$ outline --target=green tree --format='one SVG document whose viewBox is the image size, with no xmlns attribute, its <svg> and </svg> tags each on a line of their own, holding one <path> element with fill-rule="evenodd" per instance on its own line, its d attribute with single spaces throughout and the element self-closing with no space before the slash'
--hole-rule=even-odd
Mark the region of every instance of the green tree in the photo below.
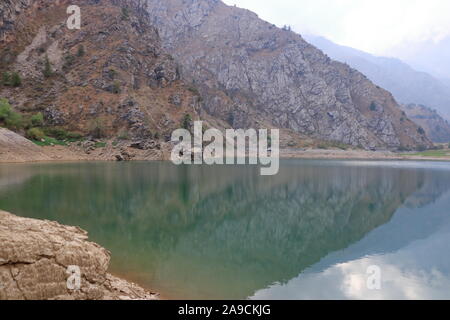
<svg viewBox="0 0 450 320">
<path fill-rule="evenodd" d="M 112 88 L 112 92 L 116 94 L 119 94 L 121 91 L 121 85 L 119 81 L 115 81 L 113 84 Z"/>
<path fill-rule="evenodd" d="M 0 120 L 4 121 L 9 118 L 12 111 L 11 107 L 7 99 L 1 98 L 0 99 Z"/>
<path fill-rule="evenodd" d="M 31 117 L 31 122 L 32 126 L 37 127 L 38 127 L 42 126 L 44 122 L 44 118 L 42 113 L 40 112 Z"/>
<path fill-rule="evenodd" d="M 183 117 L 181 125 L 183 129 L 189 130 L 191 128 L 192 120 L 192 116 L 189 114 L 187 114 Z"/>
<path fill-rule="evenodd" d="M 425 135 L 425 130 L 421 127 L 420 126 L 417 130 L 417 132 L 421 135 Z"/>
<path fill-rule="evenodd" d="M 122 10 L 122 17 L 121 15 L 122 20 L 128 20 L 129 18 L 129 9 L 127 7 L 123 7 Z"/>
<path fill-rule="evenodd" d="M 7 119 L 5 121 L 6 126 L 11 129 L 15 129 L 17 130 L 22 128 L 23 126 L 23 119 L 21 114 L 15 112 L 11 112 L 11 113 Z"/>
<path fill-rule="evenodd" d="M 4 72 L 2 75 L 2 84 L 5 86 L 9 86 L 11 83 L 11 74 L 8 72 Z"/>
<path fill-rule="evenodd" d="M 97 118 L 93 120 L 90 125 L 90 134 L 94 139 L 98 139 L 102 138 L 106 136 L 105 130 L 105 126 L 103 120 L 99 118 Z"/>
<path fill-rule="evenodd" d="M 83 45 L 81 45 L 78 47 L 77 56 L 80 57 L 81 57 L 85 55 L 85 49 Z"/>
<path fill-rule="evenodd" d="M 26 136 L 27 134 L 27 138 L 30 138 L 28 139 L 39 141 L 45 138 L 45 135 L 41 129 L 37 128 L 32 128 L 28 130 Z"/>
<path fill-rule="evenodd" d="M 20 73 L 15 72 L 13 74 L 12 72 L 11 80 L 10 82 L 13 87 L 17 87 L 21 86 L 22 82 L 22 80 L 19 74 Z"/>
<path fill-rule="evenodd" d="M 46 56 L 44 61 L 44 65 L 43 74 L 45 78 L 48 78 L 52 76 L 53 74 L 53 72 L 51 64 L 49 60 L 48 56 Z"/>
</svg>

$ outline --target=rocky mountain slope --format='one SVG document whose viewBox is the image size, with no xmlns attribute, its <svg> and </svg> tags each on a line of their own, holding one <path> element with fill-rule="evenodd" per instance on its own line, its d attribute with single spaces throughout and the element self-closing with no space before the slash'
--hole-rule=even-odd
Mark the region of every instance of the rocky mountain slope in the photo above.
<svg viewBox="0 0 450 320">
<path fill-rule="evenodd" d="M 440 143 L 446 143 L 450 142 L 450 125 L 448 121 L 444 119 L 434 110 L 422 105 L 414 104 L 409 104 L 407 105 L 402 105 L 402 109 L 404 110 L 408 117 L 422 127 L 425 131 L 432 141 Z"/>
<path fill-rule="evenodd" d="M 363 75 L 343 64 L 333 61 L 293 32 L 282 30 L 260 19 L 249 11 L 227 6 L 216 0 L 145 0 L 81 0 L 77 2 L 82 12 L 82 30 L 69 30 L 66 25 L 68 0 L 8 0 L 0 4 L 0 71 L 2 76 L 16 74 L 21 80 L 15 85 L 5 82 L 0 87 L 0 96 L 8 99 L 14 110 L 26 115 L 44 114 L 44 126 L 85 136 L 144 141 L 140 146 L 155 148 L 159 143 L 144 143 L 155 140 L 168 140 L 172 131 L 180 127 L 185 117 L 195 119 L 200 117 L 213 127 L 256 128 L 278 127 L 294 141 L 310 139 L 334 141 L 368 149 L 387 149 L 431 147 L 431 143 L 419 127 L 404 115 L 390 93 L 377 87 Z M 24 135 L 27 129 L 19 128 Z"/>
<path fill-rule="evenodd" d="M 389 148 L 431 146 L 430 142 L 419 128 L 404 115 L 390 93 L 376 86 L 362 74 L 346 65 L 332 60 L 295 33 L 280 29 L 260 19 L 250 11 L 228 6 L 218 0 L 147 0 L 150 23 L 158 27 L 164 46 L 182 65 L 182 74 L 185 79 L 199 87 L 203 100 L 203 109 L 209 114 L 224 120 L 234 127 L 252 127 L 273 126 L 292 130 L 300 134 L 320 139 L 336 141 L 366 148 Z"/>
<path fill-rule="evenodd" d="M 322 37 L 312 36 L 307 36 L 305 39 L 322 50 L 333 59 L 346 63 L 368 76 L 373 82 L 391 92 L 398 101 L 405 104 L 414 103 L 426 105 L 436 110 L 448 119 L 450 119 L 450 86 L 444 82 L 426 73 L 417 71 L 405 63 L 395 58 L 379 57 L 348 47 L 338 45 Z"/>
<path fill-rule="evenodd" d="M 189 113 L 192 118 L 197 118 L 198 97 L 194 88 L 187 86 L 180 80 L 178 66 L 175 60 L 162 49 L 157 30 L 149 24 L 139 0 L 82 0 L 75 2 L 81 9 L 82 24 L 80 30 L 68 30 L 66 22 L 69 16 L 66 11 L 71 1 L 49 1 L 9 0 L 0 4 L 0 70 L 1 74 L 17 72 L 22 79 L 20 86 L 0 86 L 0 96 L 8 99 L 15 110 L 25 114 L 44 113 L 46 126 L 57 127 L 86 136 L 117 137 L 124 139 L 161 140 L 168 137 L 174 129 L 179 128 L 184 116 Z"/>
</svg>

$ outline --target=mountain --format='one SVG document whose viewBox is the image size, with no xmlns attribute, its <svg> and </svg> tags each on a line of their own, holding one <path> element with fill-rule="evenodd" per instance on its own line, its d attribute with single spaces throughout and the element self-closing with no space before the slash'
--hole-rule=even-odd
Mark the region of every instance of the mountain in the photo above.
<svg viewBox="0 0 450 320">
<path fill-rule="evenodd" d="M 442 143 L 446 143 L 450 142 L 450 125 L 448 121 L 443 119 L 436 111 L 432 109 L 422 105 L 414 104 L 410 104 L 406 105 L 402 105 L 402 108 L 405 112 L 408 117 L 423 128 L 428 136 L 433 142 Z"/>
<path fill-rule="evenodd" d="M 426 73 L 417 71 L 405 63 L 395 58 L 377 57 L 367 53 L 348 47 L 338 45 L 322 37 L 311 36 L 304 37 L 311 43 L 323 51 L 333 59 L 346 63 L 360 71 L 370 78 L 373 82 L 391 92 L 398 101 L 405 104 L 413 103 L 422 104 L 437 110 L 442 115 L 447 119 L 450 119 L 450 85 Z"/>
<path fill-rule="evenodd" d="M 150 25 L 140 0 L 110 0 L 83 0 L 75 2 L 81 7 L 82 21 L 81 30 L 68 30 L 66 22 L 69 16 L 66 11 L 71 1 L 49 1 L 9 0 L 0 4 L 0 74 L 16 72 L 23 78 L 19 87 L 0 85 L 0 97 L 6 97 L 14 109 L 25 116 L 41 112 L 45 118 L 45 126 L 77 133 L 84 136 L 115 137 L 126 139 L 159 139 L 170 137 L 173 130 L 179 128 L 183 118 L 187 114 L 197 117 L 198 96 L 191 85 L 186 85 L 179 77 L 178 63 L 161 48 L 161 42 L 156 28 Z"/>
<path fill-rule="evenodd" d="M 424 132 L 404 115 L 390 93 L 376 86 L 362 74 L 344 64 L 332 60 L 293 32 L 280 29 L 260 19 L 250 11 L 228 6 L 217 0 L 77 0 L 82 12 L 82 30 L 68 30 L 66 23 L 68 18 L 67 7 L 73 3 L 67 0 L 9 0 L 0 3 L 0 67 L 3 83 L 0 87 L 0 96 L 8 99 L 14 110 L 29 120 L 32 115 L 42 113 L 45 132 L 67 132 L 84 136 L 146 141 L 154 139 L 168 141 L 173 130 L 179 128 L 186 118 L 206 120 L 211 127 L 226 128 L 281 128 L 282 133 L 295 138 L 325 140 L 371 149 L 413 149 L 433 146 Z M 16 131 L 26 133 L 28 122 L 17 126 Z M 16 76 L 16 85 L 11 85 L 10 75 Z"/>
<path fill-rule="evenodd" d="M 438 78 L 450 78 L 450 35 L 436 41 L 434 39 L 415 43 L 407 42 L 399 45 L 391 50 L 394 54 L 418 70 L 426 72 Z"/>
<path fill-rule="evenodd" d="M 270 126 L 288 129 L 303 135 L 325 140 L 336 141 L 369 149 L 430 146 L 430 142 L 418 127 L 403 115 L 399 106 L 389 92 L 376 86 L 361 73 L 342 63 L 334 61 L 293 32 L 280 29 L 258 18 L 256 14 L 247 10 L 229 6 L 217 0 L 146 0 L 151 24 L 158 27 L 164 48 L 181 64 L 183 78 L 199 87 L 203 102 L 203 110 L 208 114 L 226 121 L 235 128 Z"/>
</svg>

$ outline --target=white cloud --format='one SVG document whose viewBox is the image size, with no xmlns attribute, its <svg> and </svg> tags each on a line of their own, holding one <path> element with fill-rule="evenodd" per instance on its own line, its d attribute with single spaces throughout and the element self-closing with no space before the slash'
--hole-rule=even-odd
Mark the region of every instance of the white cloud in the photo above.
<svg viewBox="0 0 450 320">
<path fill-rule="evenodd" d="M 282 0 L 274 1 L 252 0 L 224 0 L 228 4 L 249 9 L 259 14 L 261 18 L 281 26 L 285 24 L 291 25 L 295 31 L 302 33 L 309 33 L 324 36 L 337 43 L 377 54 L 389 54 L 391 49 L 402 43 L 417 43 L 427 41 L 437 42 L 450 35 L 450 1 L 446 0 L 353 0 Z"/>
</svg>

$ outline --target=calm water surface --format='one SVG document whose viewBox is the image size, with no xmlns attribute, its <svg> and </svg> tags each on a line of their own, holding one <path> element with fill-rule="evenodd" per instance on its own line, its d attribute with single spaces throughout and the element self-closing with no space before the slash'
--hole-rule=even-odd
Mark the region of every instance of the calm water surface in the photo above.
<svg viewBox="0 0 450 320">
<path fill-rule="evenodd" d="M 161 293 L 166 298 L 209 299 L 353 299 L 373 299 L 450 298 L 450 163 L 413 162 L 310 161 L 290 160 L 282 162 L 280 173 L 273 177 L 260 177 L 258 167 L 240 166 L 199 166 L 177 167 L 169 163 L 112 163 L 18 164 L 0 165 L 0 208 L 26 217 L 54 220 L 67 225 L 77 225 L 89 231 L 91 239 L 112 251 L 111 271 Z M 367 268 L 373 265 L 381 267 L 381 290 L 367 289 Z"/>
</svg>

